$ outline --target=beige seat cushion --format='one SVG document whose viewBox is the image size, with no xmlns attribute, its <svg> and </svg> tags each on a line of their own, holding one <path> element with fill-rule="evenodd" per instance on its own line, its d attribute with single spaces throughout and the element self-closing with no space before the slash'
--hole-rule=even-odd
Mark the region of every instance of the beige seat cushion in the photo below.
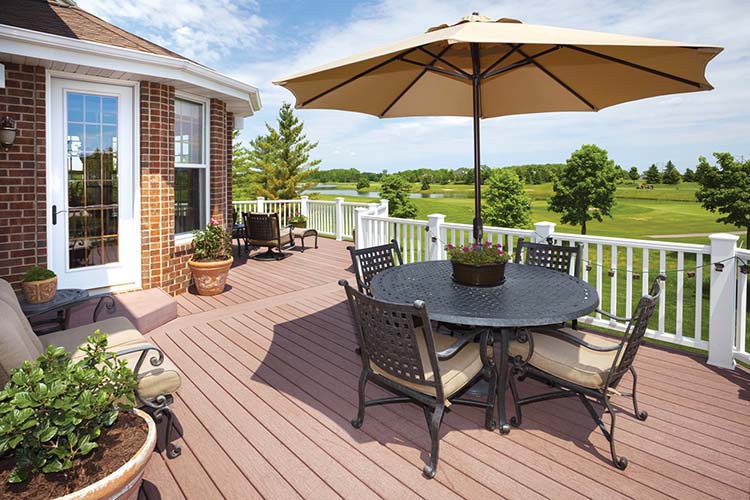
<svg viewBox="0 0 750 500">
<path fill-rule="evenodd" d="M 249 242 L 253 245 L 261 247 L 274 247 L 278 246 L 279 242 L 275 239 L 269 240 L 264 240 L 250 239 Z M 284 246 L 290 244 L 292 241 L 292 237 L 289 230 L 284 230 L 281 234 L 281 245 Z"/>
<path fill-rule="evenodd" d="M 108 350 L 114 352 L 128 348 L 149 344 L 148 340 L 134 328 L 130 321 L 123 317 L 116 317 L 87 325 L 46 335 L 41 338 L 46 345 L 55 345 L 64 347 L 72 355 L 72 359 L 78 360 L 84 356 L 83 352 L 78 347 L 86 343 L 86 338 L 94 333 L 96 329 L 108 334 Z M 154 356 L 156 352 L 150 351 L 141 367 L 138 379 L 139 383 L 138 389 L 140 394 L 144 399 L 151 400 L 160 395 L 172 394 L 181 386 L 181 376 L 175 365 L 166 356 L 161 366 L 152 366 L 148 360 Z M 141 352 L 137 352 L 123 356 L 130 368 L 134 369 Z"/>
<path fill-rule="evenodd" d="M 572 344 L 550 335 L 536 334 L 532 331 L 534 351 L 529 364 L 556 377 L 588 388 L 601 389 L 605 383 L 617 351 L 599 352 Z M 582 332 L 568 328 L 561 329 L 593 345 L 605 347 L 617 345 L 617 343 L 595 334 Z M 520 343 L 516 341 L 511 341 L 509 346 L 510 354 L 514 356 L 521 355 L 524 359 L 528 354 L 528 343 Z"/>
<path fill-rule="evenodd" d="M 4 302 L 13 310 L 13 314 L 17 317 L 20 325 L 25 335 L 21 336 L 21 340 L 29 351 L 33 353 L 39 353 L 32 357 L 35 358 L 42 353 L 43 347 L 37 336 L 34 332 L 28 320 L 21 309 L 17 296 L 10 285 L 6 280 L 0 279 L 0 301 Z M 15 368 L 16 366 L 11 367 Z"/>
<path fill-rule="evenodd" d="M 449 398 L 461 389 L 481 371 L 483 366 L 480 356 L 480 348 L 478 343 L 472 343 L 467 345 L 457 354 L 448 360 L 438 361 L 445 399 Z M 435 397 L 436 393 L 435 387 L 425 386 L 404 380 L 383 370 L 371 362 L 371 367 L 374 372 L 397 383 L 422 393 Z M 416 332 L 418 345 L 426 380 L 433 381 L 434 377 L 425 342 L 422 328 L 417 328 Z M 451 336 L 439 334 L 433 334 L 436 350 L 441 351 L 451 346 L 457 339 Z"/>
<path fill-rule="evenodd" d="M 30 361 L 42 354 L 41 342 L 36 348 L 36 343 L 30 340 L 26 327 L 28 323 L 24 317 L 19 317 L 11 306 L 0 299 L 0 388 L 8 382 L 10 371 L 21 366 L 24 361 Z M 30 333 L 34 340 L 38 341 L 36 334 Z"/>
</svg>

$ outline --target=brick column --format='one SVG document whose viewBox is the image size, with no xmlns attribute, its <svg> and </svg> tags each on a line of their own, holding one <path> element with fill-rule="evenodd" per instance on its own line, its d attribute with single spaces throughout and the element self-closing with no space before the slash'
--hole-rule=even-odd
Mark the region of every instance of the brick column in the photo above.
<svg viewBox="0 0 750 500">
<path fill-rule="evenodd" d="M 228 181 L 227 174 L 228 160 L 232 150 L 227 154 L 228 144 L 232 144 L 227 133 L 227 115 L 225 102 L 216 99 L 211 99 L 210 107 L 210 215 L 224 224 L 227 220 L 228 209 L 227 205 Z"/>
<path fill-rule="evenodd" d="M 14 144 L 7 152 L 0 148 L 0 277 L 7 280 L 17 288 L 21 274 L 34 265 L 46 266 L 47 260 L 46 230 L 47 216 L 46 196 L 45 127 L 45 68 L 15 64 L 0 59 L 5 64 L 6 80 L 4 89 L 0 89 L 0 118 L 7 116 L 16 121 L 17 133 Z"/>
<path fill-rule="evenodd" d="M 174 245 L 174 102 L 174 87 L 153 82 L 143 81 L 140 88 L 141 152 L 141 201 L 142 285 L 144 289 L 168 285 L 166 281 Z"/>
<path fill-rule="evenodd" d="M 227 221 L 231 221 L 233 208 L 232 203 L 232 179 L 233 173 L 232 169 L 233 147 L 233 141 L 232 137 L 234 128 L 234 117 L 232 112 L 226 112 L 226 134 L 227 138 L 226 155 L 226 189 L 227 211 Z"/>
</svg>

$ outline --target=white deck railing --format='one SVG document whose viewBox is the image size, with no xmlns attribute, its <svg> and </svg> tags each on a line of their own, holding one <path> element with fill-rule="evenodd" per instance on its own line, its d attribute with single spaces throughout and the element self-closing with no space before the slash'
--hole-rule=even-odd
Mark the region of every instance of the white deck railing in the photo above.
<svg viewBox="0 0 750 500">
<path fill-rule="evenodd" d="M 659 241 L 604 237 L 556 232 L 554 223 L 540 222 L 531 230 L 495 227 L 484 227 L 485 238 L 495 243 L 502 243 L 507 252 L 513 253 L 519 238 L 535 241 L 551 241 L 557 244 L 581 245 L 582 259 L 581 278 L 595 286 L 601 299 L 601 307 L 619 316 L 629 317 L 642 294 L 646 294 L 656 274 L 663 273 L 668 277 L 659 307 L 647 331 L 648 337 L 669 343 L 709 351 L 709 364 L 726 367 L 734 366 L 735 359 L 750 363 L 750 354 L 747 349 L 748 331 L 747 265 L 750 261 L 750 251 L 736 248 L 737 236 L 724 234 L 711 235 L 709 245 L 684 244 Z M 376 203 L 348 203 L 339 198 L 334 201 L 314 201 L 304 197 L 300 200 L 234 202 L 236 209 L 248 207 L 260 211 L 276 211 L 283 215 L 294 209 L 308 216 L 308 226 L 317 229 L 321 235 L 355 239 L 358 248 L 380 245 L 396 238 L 406 263 L 445 258 L 445 244 L 468 244 L 472 238 L 472 225 L 445 223 L 445 216 L 438 214 L 429 215 L 427 221 L 389 217 L 387 200 Z M 624 331 L 627 325 L 593 314 L 579 321 L 616 331 Z"/>
</svg>

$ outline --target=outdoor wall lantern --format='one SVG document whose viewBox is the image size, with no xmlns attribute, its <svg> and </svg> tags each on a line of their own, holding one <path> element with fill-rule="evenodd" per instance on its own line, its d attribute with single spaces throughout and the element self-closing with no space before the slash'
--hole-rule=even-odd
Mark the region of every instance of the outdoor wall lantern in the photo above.
<svg viewBox="0 0 750 500">
<path fill-rule="evenodd" d="M 747 265 L 749 264 L 744 264 L 739 267 L 741 273 L 746 275 L 748 274 L 750 270 L 750 266 Z"/>
<path fill-rule="evenodd" d="M 16 122 L 8 116 L 0 120 L 0 144 L 6 152 L 14 143 L 16 138 Z"/>
<path fill-rule="evenodd" d="M 718 263 L 714 263 L 714 265 L 715 271 L 719 272 L 723 272 L 724 268 L 724 264 L 720 262 L 716 262 Z"/>
</svg>

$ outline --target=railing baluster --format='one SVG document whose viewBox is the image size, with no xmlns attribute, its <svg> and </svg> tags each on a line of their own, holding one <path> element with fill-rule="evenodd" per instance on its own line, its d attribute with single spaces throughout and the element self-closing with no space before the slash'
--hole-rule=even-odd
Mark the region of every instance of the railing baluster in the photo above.
<svg viewBox="0 0 750 500">
<path fill-rule="evenodd" d="M 683 268 L 684 268 L 684 252 L 677 252 L 677 268 L 676 301 L 676 313 L 675 334 L 679 342 L 682 342 L 683 330 L 683 318 L 684 278 Z"/>
<path fill-rule="evenodd" d="M 587 282 L 589 281 L 589 275 L 588 266 L 590 265 L 589 260 L 589 244 L 585 243 L 583 246 L 583 254 L 582 258 L 583 264 L 583 280 Z"/>
<path fill-rule="evenodd" d="M 702 322 L 703 296 L 703 253 L 696 253 L 696 268 L 695 273 L 696 286 L 695 295 L 695 316 L 694 335 L 696 340 L 701 340 L 702 338 L 703 327 Z"/>
<path fill-rule="evenodd" d="M 603 255 L 603 244 L 597 244 L 596 269 L 596 289 L 598 293 L 601 301 L 602 293 L 602 277 Z M 596 316 L 597 319 L 601 319 L 601 314 L 597 313 Z"/>
<path fill-rule="evenodd" d="M 629 245 L 626 249 L 626 288 L 625 307 L 624 316 L 629 317 L 632 315 L 632 311 L 633 275 L 633 249 Z"/>
<path fill-rule="evenodd" d="M 612 274 L 611 278 L 610 295 L 610 313 L 617 315 L 617 286 L 618 274 L 617 270 L 618 252 L 618 247 L 615 245 L 611 245 L 611 261 L 610 274 Z M 614 319 L 611 323 L 615 323 Z"/>
<path fill-rule="evenodd" d="M 662 291 L 661 300 L 659 300 L 658 330 L 660 334 L 665 333 L 666 307 L 668 283 L 662 283 Z M 663 274 L 666 272 L 666 250 L 659 250 L 659 272 Z"/>
<path fill-rule="evenodd" d="M 649 290 L 649 250 L 644 248 L 643 250 L 642 273 L 642 278 L 641 276 L 642 284 L 642 295 L 646 295 Z"/>
</svg>

